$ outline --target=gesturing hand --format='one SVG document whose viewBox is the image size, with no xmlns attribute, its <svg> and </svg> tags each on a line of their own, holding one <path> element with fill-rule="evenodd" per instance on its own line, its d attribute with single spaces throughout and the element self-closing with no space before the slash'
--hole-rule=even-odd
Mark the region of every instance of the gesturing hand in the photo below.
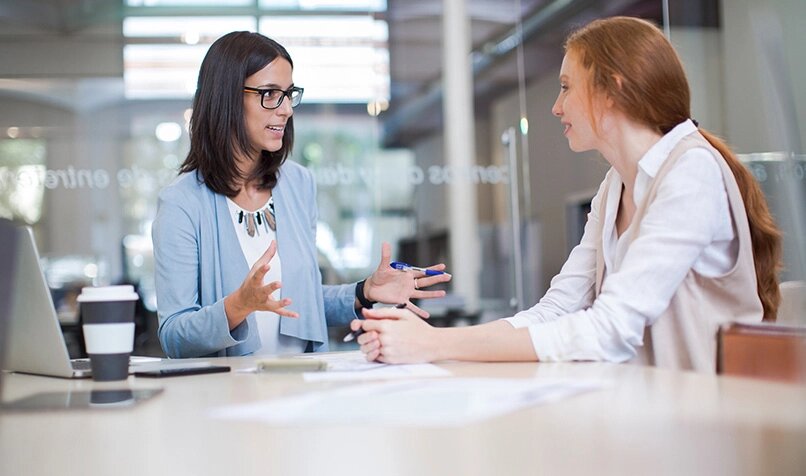
<svg viewBox="0 0 806 476">
<path fill-rule="evenodd" d="M 241 285 L 237 290 L 225 298 L 224 303 L 230 330 L 241 323 L 253 311 L 270 311 L 282 316 L 296 318 L 298 313 L 284 308 L 291 304 L 291 300 L 287 298 L 279 300 L 274 299 L 272 294 L 282 286 L 278 280 L 264 285 L 264 278 L 270 267 L 269 263 L 276 253 L 277 244 L 273 239 L 271 244 L 252 267 Z"/>
<path fill-rule="evenodd" d="M 390 304 L 396 304 L 407 303 L 407 308 L 422 318 L 428 318 L 430 314 L 408 301 L 412 299 L 424 299 L 441 297 L 445 295 L 445 291 L 427 291 L 423 289 L 438 283 L 451 281 L 451 275 L 446 273 L 439 275 L 426 277 L 425 273 L 417 271 L 400 271 L 390 267 L 391 257 L 391 247 L 389 243 L 383 242 L 381 260 L 377 268 L 365 282 L 364 293 L 369 300 Z M 428 269 L 443 271 L 445 267 L 444 263 L 427 267 Z"/>
</svg>

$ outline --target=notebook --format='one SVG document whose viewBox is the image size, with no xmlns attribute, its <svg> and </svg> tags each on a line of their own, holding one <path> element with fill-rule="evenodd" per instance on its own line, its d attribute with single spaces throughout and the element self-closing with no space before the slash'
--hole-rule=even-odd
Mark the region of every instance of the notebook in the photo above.
<svg viewBox="0 0 806 476">
<path fill-rule="evenodd" d="M 16 264 L 8 278 L 0 279 L 0 295 L 9 295 L 8 310 L 0 309 L 0 320 L 6 321 L 5 358 L 1 368 L 10 371 L 68 378 L 85 378 L 91 376 L 89 359 L 79 359 L 71 361 L 50 292 L 40 265 L 39 257 L 31 227 L 16 225 L 8 220 L 0 220 L 0 236 L 12 236 L 17 246 L 0 246 L 0 262 L 10 261 Z M 153 359 L 148 359 L 143 363 L 130 365 L 130 374 L 146 366 L 154 367 Z"/>
</svg>

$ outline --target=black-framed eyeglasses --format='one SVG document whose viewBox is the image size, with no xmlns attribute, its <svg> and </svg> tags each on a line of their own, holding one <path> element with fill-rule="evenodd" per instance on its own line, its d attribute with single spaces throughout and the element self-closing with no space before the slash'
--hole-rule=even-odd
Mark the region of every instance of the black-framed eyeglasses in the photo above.
<svg viewBox="0 0 806 476">
<path fill-rule="evenodd" d="M 278 89 L 261 89 L 244 86 L 243 91 L 246 92 L 258 94 L 261 96 L 261 105 L 263 108 L 271 110 L 279 108 L 286 96 L 290 99 L 292 108 L 299 105 L 303 96 L 304 88 L 293 86 L 285 91 Z"/>
</svg>

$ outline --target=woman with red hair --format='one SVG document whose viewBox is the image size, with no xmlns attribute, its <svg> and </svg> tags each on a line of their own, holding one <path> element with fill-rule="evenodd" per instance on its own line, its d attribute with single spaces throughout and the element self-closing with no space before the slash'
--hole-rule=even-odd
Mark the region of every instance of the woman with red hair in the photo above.
<svg viewBox="0 0 806 476">
<path fill-rule="evenodd" d="M 364 310 L 365 320 L 352 321 L 351 328 L 365 331 L 357 340 L 368 359 L 394 363 L 455 359 L 489 361 L 552 361 L 595 360 L 639 363 L 707 372 L 715 371 L 716 335 L 719 325 L 732 320 L 774 321 L 779 301 L 777 275 L 781 253 L 780 235 L 757 182 L 726 145 L 691 119 L 689 86 L 680 59 L 660 30 L 649 22 L 635 18 L 615 17 L 594 21 L 568 36 L 559 78 L 560 92 L 552 109 L 573 151 L 598 150 L 612 167 L 594 197 L 583 236 L 539 303 L 509 318 L 466 328 L 433 328 L 406 310 L 388 309 Z"/>
</svg>

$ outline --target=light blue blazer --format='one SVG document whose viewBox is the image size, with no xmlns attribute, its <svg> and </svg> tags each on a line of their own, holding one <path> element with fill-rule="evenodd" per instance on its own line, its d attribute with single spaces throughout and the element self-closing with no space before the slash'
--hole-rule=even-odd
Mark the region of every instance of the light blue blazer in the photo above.
<svg viewBox="0 0 806 476">
<path fill-rule="evenodd" d="M 230 332 L 224 309 L 224 298 L 239 287 L 250 271 L 236 235 L 225 197 L 215 193 L 199 181 L 195 172 L 182 174 L 159 194 L 158 211 L 152 229 L 160 342 L 165 353 L 173 359 L 206 356 L 234 356 L 250 354 L 262 346 L 253 314 Z M 288 308 L 297 312 L 300 318 L 280 318 L 280 333 L 309 341 L 308 351 L 326 351 L 328 347 L 327 325 L 335 326 L 346 325 L 356 317 L 354 305 L 355 284 L 324 286 L 318 266 L 315 239 L 317 216 L 315 182 L 311 173 L 297 163 L 286 161 L 280 170 L 277 184 L 273 190 L 276 215 L 278 252 L 283 266 L 281 295 L 293 301 Z"/>
</svg>

